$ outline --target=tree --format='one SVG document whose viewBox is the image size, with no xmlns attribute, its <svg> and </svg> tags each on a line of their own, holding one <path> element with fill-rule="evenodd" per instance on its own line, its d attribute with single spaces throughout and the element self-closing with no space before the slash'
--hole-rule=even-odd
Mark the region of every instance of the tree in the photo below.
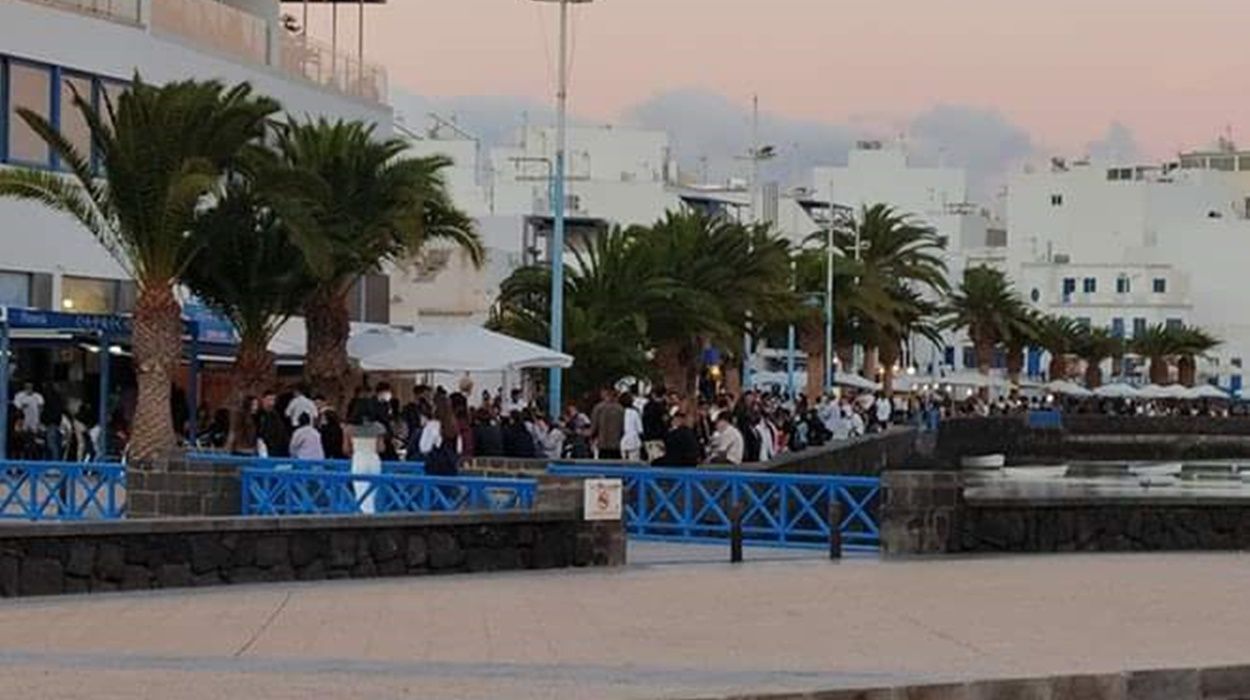
<svg viewBox="0 0 1250 700">
<path fill-rule="evenodd" d="M 1022 302 L 1003 272 L 984 266 L 966 268 L 960 286 L 950 294 L 945 310 L 946 316 L 943 325 L 948 328 L 966 330 L 974 348 L 978 369 L 983 375 L 988 373 L 993 361 L 993 354 L 996 347 L 1010 337 L 1011 320 L 1019 315 Z"/>
<path fill-rule="evenodd" d="M 1012 383 L 1018 384 L 1025 365 L 1025 354 L 1028 348 L 1037 344 L 1039 315 L 1030 307 L 1021 302 L 1006 319 L 1006 336 L 1003 342 L 1006 350 L 1007 375 Z"/>
<path fill-rule="evenodd" d="M 635 232 L 615 227 L 605 235 L 592 239 L 583 247 L 575 247 L 565 273 L 565 350 L 576 359 L 568 374 L 570 396 L 588 398 L 599 388 L 613 384 L 623 377 L 644 375 L 648 370 L 646 309 L 673 296 L 672 282 L 660 278 L 641 265 L 634 251 Z M 502 283 L 499 296 L 493 308 L 489 325 L 496 330 L 543 345 L 549 342 L 551 272 L 549 264 L 536 264 L 517 269 Z"/>
<path fill-rule="evenodd" d="M 312 210 L 314 203 L 292 198 L 273 185 L 284 180 L 285 174 L 268 167 L 258 177 L 238 174 L 216 206 L 197 215 L 190 230 L 199 252 L 184 274 L 184 281 L 194 294 L 230 321 L 240 336 L 228 406 L 237 411 L 244 396 L 272 385 L 275 374 L 274 359 L 267 346 L 283 323 L 300 310 L 313 285 L 300 264 L 302 253 L 280 211 L 299 217 L 301 209 Z"/>
<path fill-rule="evenodd" d="M 1170 362 L 1185 351 L 1179 334 L 1161 324 L 1154 324 L 1135 334 L 1129 345 L 1132 352 L 1150 361 L 1149 376 L 1151 384 L 1167 385 L 1170 380 Z"/>
<path fill-rule="evenodd" d="M 1074 346 L 1074 353 L 1085 362 L 1085 384 L 1087 389 L 1093 390 L 1102 385 L 1102 376 L 1101 363 L 1105 360 L 1123 353 L 1123 339 L 1111 334 L 1107 329 L 1099 328 L 1092 329 L 1084 329 L 1076 339 Z"/>
<path fill-rule="evenodd" d="M 310 226 L 295 237 L 305 254 L 308 275 L 317 283 L 303 306 L 307 328 L 306 379 L 337 406 L 345 399 L 351 370 L 346 350 L 350 329 L 347 294 L 359 276 L 378 270 L 383 263 L 412 256 L 433 240 L 447 241 L 464 252 L 475 265 L 481 265 L 484 253 L 470 218 L 455 207 L 440 174 L 452 161 L 440 156 L 412 158 L 402 156 L 407 146 L 403 140 L 375 138 L 375 127 L 358 122 L 292 121 L 279 130 L 277 146 L 283 164 L 306 174 L 325 199 Z"/>
<path fill-rule="evenodd" d="M 1178 378 L 1180 383 L 1187 387 L 1193 387 L 1196 382 L 1197 369 L 1196 364 L 1196 357 L 1201 356 L 1221 344 L 1221 341 L 1202 329 L 1190 326 L 1184 326 L 1173 330 L 1178 340 Z"/>
<path fill-rule="evenodd" d="M 804 249 L 795 256 L 795 287 L 801 303 L 795 307 L 794 316 L 798 345 L 807 357 L 807 376 L 806 395 L 813 398 L 822 395 L 825 368 L 833 359 L 825 357 L 825 298 L 828 281 L 829 258 L 826 250 Z M 881 290 L 867 289 L 855 284 L 855 278 L 862 276 L 862 264 L 839 253 L 833 256 L 834 347 L 852 348 L 854 328 L 851 318 L 885 313 L 890 301 L 881 295 Z"/>
<path fill-rule="evenodd" d="M 19 109 L 20 117 L 45 141 L 68 175 L 17 169 L 0 171 L 0 196 L 32 200 L 76 218 L 110 252 L 136 281 L 138 292 L 134 314 L 132 342 L 138 385 L 138 398 L 130 447 L 131 457 L 139 463 L 161 457 L 177 443 L 169 409 L 171 383 L 179 362 L 182 334 L 181 308 L 173 289 L 203 243 L 186 235 L 195 217 L 223 187 L 223 173 L 258 149 L 270 117 L 280 109 L 275 101 L 254 95 L 246 83 L 228 89 L 221 82 L 174 82 L 159 87 L 145 83 L 137 74 L 131 87 L 113 104 L 107 100 L 99 110 L 91 105 L 90 97 L 75 93 L 73 106 L 81 112 L 91 134 L 92 153 L 86 153 L 59 134 L 48 120 L 29 110 Z"/>
<path fill-rule="evenodd" d="M 886 396 L 893 396 L 893 381 L 905 341 L 918 334 L 937 346 L 942 343 L 939 325 L 935 322 L 939 309 L 938 305 L 928 301 L 918 292 L 900 284 L 890 291 L 891 311 L 889 316 L 879 318 L 873 323 L 878 333 L 878 351 L 882 369 L 882 383 Z"/>
<path fill-rule="evenodd" d="M 1037 319 L 1036 331 L 1037 343 L 1050 354 L 1048 377 L 1052 380 L 1068 379 L 1069 358 L 1077 352 L 1078 345 L 1087 330 L 1072 318 L 1058 315 L 1043 315 Z"/>
</svg>

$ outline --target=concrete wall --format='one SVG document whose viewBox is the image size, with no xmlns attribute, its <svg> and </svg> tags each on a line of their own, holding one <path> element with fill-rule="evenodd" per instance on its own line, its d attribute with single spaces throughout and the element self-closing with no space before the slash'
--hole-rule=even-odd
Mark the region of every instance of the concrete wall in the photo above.
<svg viewBox="0 0 1250 700">
<path fill-rule="evenodd" d="M 525 513 L 476 513 L 375 517 L 247 518 L 164 520 L 0 526 L 0 597 L 220 585 L 273 581 L 410 576 L 447 573 L 584 566 L 617 566 L 625 563 L 625 538 L 621 523 L 586 523 L 576 510 L 547 510 Z"/>
</svg>

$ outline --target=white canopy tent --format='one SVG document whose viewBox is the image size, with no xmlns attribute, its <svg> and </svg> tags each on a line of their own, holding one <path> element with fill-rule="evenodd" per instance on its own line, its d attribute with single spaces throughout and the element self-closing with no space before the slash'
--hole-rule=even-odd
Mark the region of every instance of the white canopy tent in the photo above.
<svg viewBox="0 0 1250 700">
<path fill-rule="evenodd" d="M 1162 385 L 1150 384 L 1140 389 L 1139 396 L 1146 399 L 1183 399 L 1187 398 L 1187 389 L 1179 384 Z"/>
<path fill-rule="evenodd" d="M 409 330 L 385 325 L 353 323 L 348 343 L 348 354 L 366 372 L 502 372 L 531 368 L 572 367 L 573 357 L 541 346 L 475 326 Z M 293 318 L 282 327 L 269 346 L 275 354 L 302 357 L 306 351 L 306 334 L 303 319 Z"/>
<path fill-rule="evenodd" d="M 1094 395 L 1103 398 L 1139 398 L 1140 394 L 1135 388 L 1130 385 L 1122 383 L 1113 383 L 1101 386 L 1094 390 Z"/>
<path fill-rule="evenodd" d="M 840 372 L 835 375 L 834 383 L 839 386 L 843 387 L 856 389 L 862 391 L 878 391 L 882 388 L 881 384 L 873 382 L 858 375 L 850 373 L 842 373 Z"/>
<path fill-rule="evenodd" d="M 1209 384 L 1203 384 L 1186 390 L 1186 399 L 1193 400 L 1211 399 L 1218 400 L 1231 400 L 1231 396 L 1219 387 Z"/>
<path fill-rule="evenodd" d="M 1090 396 L 1094 393 L 1082 386 L 1070 381 L 1060 380 L 1055 380 L 1044 385 L 1044 388 L 1051 393 L 1081 398 Z"/>
</svg>

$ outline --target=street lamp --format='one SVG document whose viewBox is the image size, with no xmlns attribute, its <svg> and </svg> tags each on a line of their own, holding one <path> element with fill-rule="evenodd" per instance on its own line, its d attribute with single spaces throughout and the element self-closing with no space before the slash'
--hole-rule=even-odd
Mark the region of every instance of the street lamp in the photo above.
<svg viewBox="0 0 1250 700">
<path fill-rule="evenodd" d="M 557 145 L 553 194 L 554 203 L 551 254 L 552 259 L 550 344 L 553 351 L 563 352 L 564 278 L 565 224 L 565 198 L 567 130 L 568 36 L 568 12 L 570 4 L 588 4 L 593 0 L 530 0 L 536 2 L 559 3 L 559 54 L 557 100 Z M 549 416 L 556 418 L 562 413 L 562 369 L 553 367 L 549 372 L 548 403 Z"/>
<path fill-rule="evenodd" d="M 759 189 L 760 163 L 775 158 L 778 153 L 773 145 L 761 145 L 759 141 L 759 103 L 758 94 L 752 97 L 752 145 L 746 156 L 737 156 L 737 160 L 749 160 L 751 165 L 749 191 L 751 218 L 750 225 L 760 224 L 763 194 Z M 753 354 L 753 345 L 750 324 L 750 312 L 748 311 L 748 327 L 743 336 L 743 350 L 741 380 L 743 392 L 747 391 L 752 383 L 750 361 Z M 753 242 L 748 249 L 753 253 Z"/>
</svg>

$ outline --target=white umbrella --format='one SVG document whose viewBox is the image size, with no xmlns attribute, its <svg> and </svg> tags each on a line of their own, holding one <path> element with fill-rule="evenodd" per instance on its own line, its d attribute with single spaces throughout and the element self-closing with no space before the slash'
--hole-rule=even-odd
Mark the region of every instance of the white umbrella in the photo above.
<svg viewBox="0 0 1250 700">
<path fill-rule="evenodd" d="M 1094 394 L 1090 390 L 1073 382 L 1064 380 L 1055 380 L 1046 384 L 1044 388 L 1051 393 L 1077 397 L 1088 397 Z"/>
<path fill-rule="evenodd" d="M 1139 392 L 1130 385 L 1122 383 L 1113 383 L 1105 385 L 1099 387 L 1093 391 L 1094 395 L 1103 398 L 1140 398 Z"/>
<path fill-rule="evenodd" d="M 1010 381 L 1005 378 L 993 375 L 989 375 L 974 371 L 961 371 L 937 380 L 942 384 L 964 387 L 999 387 L 1003 388 L 1011 386 Z"/>
<path fill-rule="evenodd" d="M 1199 386 L 1187 389 L 1185 398 L 1191 400 L 1211 399 L 1222 400 L 1229 400 L 1231 396 L 1218 387 L 1210 384 L 1203 384 Z"/>
<path fill-rule="evenodd" d="M 1138 391 L 1141 398 L 1154 399 L 1180 399 L 1187 398 L 1187 390 L 1178 384 L 1165 385 L 1149 384 Z"/>
<path fill-rule="evenodd" d="M 840 372 L 835 375 L 834 383 L 839 386 L 857 389 L 863 391 L 877 391 L 882 388 L 880 384 L 876 383 L 852 373 L 842 373 Z"/>
</svg>

